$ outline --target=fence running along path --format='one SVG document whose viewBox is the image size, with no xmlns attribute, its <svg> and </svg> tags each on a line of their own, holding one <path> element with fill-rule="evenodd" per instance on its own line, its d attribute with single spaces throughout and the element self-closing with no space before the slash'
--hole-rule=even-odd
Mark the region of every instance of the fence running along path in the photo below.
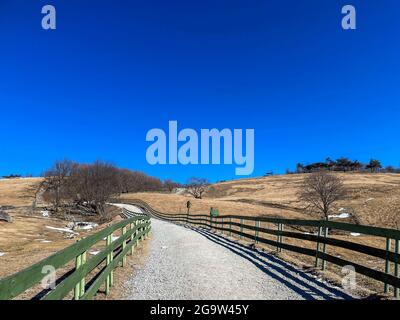
<svg viewBox="0 0 400 320">
<path fill-rule="evenodd" d="M 309 256 L 315 257 L 315 267 L 321 266 L 322 270 L 326 269 L 327 262 L 343 267 L 348 265 L 354 267 L 355 272 L 384 283 L 384 290 L 387 294 L 392 286 L 394 296 L 399 299 L 400 283 L 399 272 L 400 230 L 322 220 L 285 219 L 281 218 L 255 217 L 232 215 L 213 217 L 209 215 L 167 214 L 155 210 L 142 200 L 133 200 L 128 203 L 137 206 L 153 216 L 166 221 L 189 224 L 200 227 L 206 227 L 223 232 L 231 236 L 236 235 L 241 239 L 246 238 L 258 243 L 274 246 L 278 252 L 286 250 Z M 384 272 L 326 253 L 328 245 L 343 248 L 377 258 L 381 258 L 385 268 Z M 382 249 L 345 240 L 337 239 L 328 237 L 328 230 L 337 230 L 386 238 L 386 248 Z M 284 238 L 299 239 L 314 242 L 316 246 L 316 250 L 285 243 Z M 317 229 L 317 234 L 289 231 L 284 231 L 285 226 L 296 227 L 311 227 Z M 274 224 L 276 229 L 262 227 L 262 223 Z M 276 236 L 276 240 L 264 238 L 263 234 Z M 249 221 L 252 225 L 244 224 Z M 394 252 L 392 249 L 394 241 Z"/>
<path fill-rule="evenodd" d="M 0 300 L 8 300 L 16 297 L 41 282 L 48 274 L 49 267 L 56 270 L 65 266 L 71 261 L 75 261 L 75 268 L 68 274 L 57 282 L 55 288 L 49 290 L 40 298 L 43 300 L 61 300 L 71 292 L 73 292 L 75 300 L 84 300 L 91 299 L 98 291 L 100 287 L 104 284 L 106 294 L 109 294 L 110 289 L 113 285 L 114 277 L 114 270 L 120 263 L 123 268 L 126 263 L 126 254 L 134 254 L 134 248 L 138 245 L 140 241 L 146 238 L 151 229 L 150 217 L 144 214 L 131 216 L 129 211 L 124 210 L 124 213 L 128 214 L 129 218 L 105 228 L 98 232 L 78 241 L 74 244 L 35 264 L 30 267 L 4 279 L 0 280 Z M 104 249 L 89 259 L 87 259 L 87 253 L 89 249 L 101 241 L 105 241 L 106 245 Z M 97 274 L 93 276 L 90 282 L 86 284 L 86 281 L 92 271 L 98 267 L 102 269 Z M 113 233 L 121 229 L 121 234 L 117 239 L 113 238 Z"/>
</svg>

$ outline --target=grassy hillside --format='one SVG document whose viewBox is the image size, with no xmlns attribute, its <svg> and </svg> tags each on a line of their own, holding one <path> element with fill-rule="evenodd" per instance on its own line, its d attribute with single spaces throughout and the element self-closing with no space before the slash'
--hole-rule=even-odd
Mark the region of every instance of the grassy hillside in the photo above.
<svg viewBox="0 0 400 320">
<path fill-rule="evenodd" d="M 267 177 L 229 181 L 212 185 L 203 199 L 199 200 L 183 194 L 143 193 L 129 194 L 123 195 L 122 199 L 130 199 L 139 198 L 145 201 L 158 210 L 168 213 L 185 213 L 188 199 L 192 202 L 191 214 L 209 214 L 210 207 L 216 207 L 220 209 L 221 215 L 236 214 L 251 216 L 255 215 L 278 216 L 286 218 L 296 218 L 315 219 L 319 216 L 304 211 L 304 205 L 298 201 L 296 196 L 306 175 L 284 175 Z M 336 221 L 358 223 L 377 226 L 398 228 L 400 220 L 400 174 L 339 173 L 334 173 L 342 179 L 347 190 L 345 199 L 339 202 L 336 211 L 331 219 Z M 283 250 L 285 252 L 277 254 L 283 259 L 289 261 L 324 278 L 331 280 L 340 285 L 343 274 L 341 268 L 329 263 L 327 271 L 322 272 L 313 268 L 314 258 Z M 377 270 L 384 271 L 384 260 L 337 247 L 329 246 L 328 253 L 349 261 L 354 261 Z M 331 234 L 331 236 L 341 240 L 345 240 L 383 249 L 385 248 L 385 239 L 377 237 L 355 234 Z M 357 275 L 357 292 L 362 295 L 367 295 L 373 292 L 382 293 L 383 285 L 376 281 Z M 286 243 L 294 245 L 301 245 L 306 248 L 315 249 L 315 243 L 294 239 L 285 238 Z M 275 248 L 260 244 L 257 246 L 274 254 Z M 275 240 L 274 236 L 264 235 L 264 237 Z M 270 229 L 277 227 L 269 224 Z"/>
<path fill-rule="evenodd" d="M 0 278 L 10 275 L 29 266 L 34 263 L 47 257 L 63 248 L 76 242 L 80 237 L 85 236 L 94 231 L 79 231 L 74 239 L 67 237 L 71 234 L 60 232 L 52 228 L 66 228 L 68 222 L 64 220 L 54 217 L 45 218 L 42 213 L 44 203 L 39 199 L 36 209 L 32 211 L 32 206 L 38 186 L 42 180 L 41 178 L 22 178 L 20 179 L 0 179 L 0 204 L 13 219 L 12 224 L 0 220 Z"/>
<path fill-rule="evenodd" d="M 140 198 L 148 202 L 157 209 L 170 213 L 186 213 L 186 201 L 190 200 L 193 204 L 191 213 L 208 213 L 211 206 L 219 208 L 222 215 L 223 214 L 264 215 L 291 218 L 318 218 L 318 216 L 304 211 L 304 205 L 297 200 L 296 194 L 299 190 L 303 179 L 306 175 L 297 174 L 293 175 L 285 175 L 229 181 L 212 185 L 203 199 L 198 200 L 188 195 L 149 193 L 130 194 L 122 196 L 124 199 L 135 198 Z M 334 174 L 342 179 L 347 190 L 345 199 L 339 202 L 336 214 L 349 213 L 349 218 L 339 220 L 379 226 L 390 227 L 400 227 L 400 174 L 335 173 Z"/>
<path fill-rule="evenodd" d="M 303 204 L 298 202 L 296 194 L 305 175 L 283 175 L 277 176 L 229 181 L 212 185 L 203 199 L 195 199 L 187 194 L 163 193 L 135 193 L 121 195 L 122 200 L 142 199 L 158 210 L 168 213 L 186 213 L 186 203 L 189 199 L 192 203 L 191 214 L 209 214 L 210 207 L 218 207 L 222 215 L 230 214 L 278 216 L 288 218 L 299 218 L 314 219 L 318 217 L 304 211 Z M 68 239 L 64 234 L 50 229 L 45 226 L 64 228 L 67 221 L 55 218 L 45 218 L 40 214 L 44 204 L 39 198 L 37 211 L 32 211 L 32 205 L 40 179 L 30 179 L 0 180 L 0 206 L 7 206 L 7 211 L 14 219 L 13 223 L 0 222 L 0 255 L 0 278 L 13 273 L 76 241 L 76 239 Z M 339 221 L 346 221 L 385 227 L 399 227 L 400 205 L 400 175 L 394 174 L 336 173 L 344 182 L 347 192 L 346 198 L 339 203 L 336 214 L 349 214 L 348 218 L 333 217 Z M 365 265 L 382 271 L 384 266 L 382 261 L 346 250 L 329 246 L 329 253 L 342 257 L 350 261 L 360 261 Z M 337 234 L 337 238 L 370 245 L 379 248 L 385 248 L 384 239 L 361 235 L 357 236 Z M 280 257 L 306 267 L 313 265 L 313 258 L 285 252 Z M 382 284 L 362 278 L 361 284 L 378 292 L 382 290 Z M 332 278 L 341 277 L 341 270 L 330 265 L 328 272 L 333 272 Z M 315 244 L 304 242 L 304 247 L 314 248 Z M 80 237 L 86 233 L 80 232 Z M 275 248 L 265 248 L 273 251 Z"/>
</svg>

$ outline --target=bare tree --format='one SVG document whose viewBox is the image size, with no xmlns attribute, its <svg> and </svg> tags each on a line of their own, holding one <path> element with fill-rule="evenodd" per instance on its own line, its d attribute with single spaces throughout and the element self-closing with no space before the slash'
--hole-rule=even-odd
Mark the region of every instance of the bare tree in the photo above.
<svg viewBox="0 0 400 320">
<path fill-rule="evenodd" d="M 202 199 L 203 194 L 207 189 L 210 183 L 207 179 L 194 177 L 189 179 L 186 186 L 187 188 L 188 193 L 195 197 L 197 199 Z"/>
<path fill-rule="evenodd" d="M 75 163 L 71 161 L 67 160 L 57 161 L 53 164 L 52 168 L 44 173 L 44 180 L 43 185 L 45 192 L 45 197 L 48 201 L 52 202 L 55 210 L 57 212 L 61 203 L 62 198 L 66 197 L 66 190 L 67 180 L 72 174 Z"/>
<path fill-rule="evenodd" d="M 180 185 L 181 184 L 177 183 L 170 179 L 168 179 L 164 181 L 164 184 L 163 184 L 166 189 L 170 192 L 172 192 L 174 189 L 179 187 Z"/>
<path fill-rule="evenodd" d="M 69 180 L 69 191 L 74 197 L 74 202 L 81 208 L 86 208 L 104 217 L 106 215 L 105 208 L 106 202 L 109 201 L 112 196 L 119 194 L 120 190 L 118 169 L 108 162 L 96 161 L 95 163 L 88 165 L 80 165 L 75 168 Z"/>
<path fill-rule="evenodd" d="M 328 216 L 331 212 L 336 202 L 344 197 L 345 191 L 342 181 L 334 175 L 322 171 L 311 174 L 305 178 L 297 197 L 306 204 L 306 209 L 311 211 L 320 213 L 328 221 Z"/>
</svg>

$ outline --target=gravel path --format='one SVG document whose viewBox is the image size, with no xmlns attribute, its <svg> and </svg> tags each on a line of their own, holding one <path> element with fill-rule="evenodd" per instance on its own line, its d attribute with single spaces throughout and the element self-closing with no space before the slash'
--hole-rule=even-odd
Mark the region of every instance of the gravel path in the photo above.
<svg viewBox="0 0 400 320">
<path fill-rule="evenodd" d="M 320 281 L 275 257 L 261 252 L 255 251 L 205 230 L 194 230 L 152 218 L 152 229 L 149 241 L 150 251 L 144 262 L 144 266 L 133 275 L 125 285 L 126 298 L 135 300 L 146 299 L 160 300 L 169 299 L 175 300 L 184 299 L 208 299 L 212 300 L 227 299 L 261 299 L 266 300 L 281 299 L 285 300 L 292 299 L 347 299 L 351 298 L 339 289 Z"/>
</svg>

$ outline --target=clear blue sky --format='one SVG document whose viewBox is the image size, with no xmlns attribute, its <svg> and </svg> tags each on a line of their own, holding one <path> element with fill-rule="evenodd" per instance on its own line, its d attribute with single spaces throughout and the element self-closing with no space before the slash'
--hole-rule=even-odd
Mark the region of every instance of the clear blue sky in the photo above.
<svg viewBox="0 0 400 320">
<path fill-rule="evenodd" d="M 109 160 L 120 166 L 141 170 L 164 179 L 170 177 L 182 181 L 191 176 L 202 176 L 213 180 L 234 178 L 234 166 L 149 166 L 146 161 L 146 132 L 153 128 L 167 128 L 169 120 L 177 120 L 181 128 L 255 128 L 255 175 L 262 175 L 267 171 L 284 172 L 286 168 L 294 168 L 297 162 L 309 162 L 345 156 L 367 162 L 372 156 L 381 159 L 384 164 L 400 165 L 399 131 L 400 101 L 400 2 L 396 0 L 306 0 L 302 1 L 268 0 L 169 1 L 85 0 L 0 0 L 0 95 L 1 115 L 0 138 L 0 175 L 12 173 L 39 174 L 56 159 L 68 158 L 86 162 L 98 159 Z M 41 30 L 41 6 L 52 3 L 57 9 L 57 31 Z M 341 7 L 351 3 L 357 8 L 357 31 L 341 30 Z"/>
</svg>

